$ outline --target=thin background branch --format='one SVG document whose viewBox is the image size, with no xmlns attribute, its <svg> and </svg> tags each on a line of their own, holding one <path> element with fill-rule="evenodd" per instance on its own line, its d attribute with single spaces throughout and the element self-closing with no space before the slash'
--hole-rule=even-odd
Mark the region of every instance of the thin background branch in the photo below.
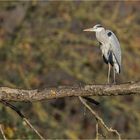
<svg viewBox="0 0 140 140">
<path fill-rule="evenodd" d="M 3 127 L 1 123 L 0 126 L 0 130 L 4 140 L 7 140 L 3 130 Z"/>
<path fill-rule="evenodd" d="M 108 127 L 104 122 L 100 116 L 99 118 L 99 116 L 88 104 L 84 101 L 85 100 L 81 98 L 83 97 L 79 97 L 79 99 L 82 103 L 85 107 L 86 106 L 87 109 L 93 114 L 97 121 L 101 123 L 108 132 L 112 132 L 117 134 L 115 135 L 118 135 L 119 140 L 121 140 L 121 137 L 118 131 L 114 129 Z M 96 138 L 97 138 L 97 137 L 96 136 Z"/>
<path fill-rule="evenodd" d="M 0 102 L 14 111 L 18 114 L 29 127 L 40 137 L 40 139 L 44 140 L 43 136 L 36 130 L 26 117 L 22 114 L 20 110 L 17 109 L 19 108 L 17 108 L 11 104 L 5 101 L 1 100 Z"/>
</svg>

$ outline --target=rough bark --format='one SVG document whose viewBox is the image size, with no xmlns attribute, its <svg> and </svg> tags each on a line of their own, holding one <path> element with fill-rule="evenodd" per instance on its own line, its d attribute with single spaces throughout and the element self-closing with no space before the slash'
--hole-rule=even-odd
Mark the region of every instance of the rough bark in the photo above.
<svg viewBox="0 0 140 140">
<path fill-rule="evenodd" d="M 62 86 L 49 88 L 39 89 L 30 90 L 13 88 L 5 87 L 0 87 L 0 100 L 11 101 L 35 101 L 51 99 L 66 97 L 77 96 L 109 96 L 128 95 L 132 95 L 130 94 L 136 95 L 140 95 L 140 82 L 130 82 L 128 83 L 121 84 L 115 85 L 93 85 L 75 86 Z"/>
</svg>

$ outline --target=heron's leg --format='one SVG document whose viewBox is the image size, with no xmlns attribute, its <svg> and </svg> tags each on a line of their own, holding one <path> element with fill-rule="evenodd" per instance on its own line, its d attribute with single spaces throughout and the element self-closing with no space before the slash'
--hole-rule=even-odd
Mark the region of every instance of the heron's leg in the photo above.
<svg viewBox="0 0 140 140">
<path fill-rule="evenodd" d="M 115 72 L 115 67 L 113 67 L 114 79 L 113 83 L 115 84 L 116 83 Z"/>
<path fill-rule="evenodd" d="M 110 74 L 111 66 L 108 62 L 108 85 L 110 82 Z"/>
</svg>

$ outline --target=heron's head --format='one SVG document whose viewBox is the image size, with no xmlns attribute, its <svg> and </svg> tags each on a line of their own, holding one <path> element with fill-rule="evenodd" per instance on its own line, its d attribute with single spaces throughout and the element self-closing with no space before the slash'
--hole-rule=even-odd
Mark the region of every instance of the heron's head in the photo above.
<svg viewBox="0 0 140 140">
<path fill-rule="evenodd" d="M 86 31 L 95 32 L 99 32 L 103 29 L 105 29 L 99 24 L 95 25 L 95 26 L 91 28 L 85 29 L 82 31 Z"/>
</svg>

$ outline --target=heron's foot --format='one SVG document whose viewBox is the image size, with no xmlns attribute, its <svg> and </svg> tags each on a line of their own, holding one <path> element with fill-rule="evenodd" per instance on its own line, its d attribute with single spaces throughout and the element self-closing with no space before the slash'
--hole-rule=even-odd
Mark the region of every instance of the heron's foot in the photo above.
<svg viewBox="0 0 140 140">
<path fill-rule="evenodd" d="M 108 80 L 107 85 L 116 85 L 116 81 L 110 82 Z"/>
<path fill-rule="evenodd" d="M 108 80 L 106 84 L 111 86 L 113 84 L 110 82 Z"/>
<path fill-rule="evenodd" d="M 116 85 L 116 81 L 112 83 L 108 82 L 107 81 L 107 85 Z"/>
<path fill-rule="evenodd" d="M 116 85 L 116 81 L 115 81 L 111 84 Z"/>
<path fill-rule="evenodd" d="M 107 83 L 107 85 L 112 85 L 112 83 Z"/>
<path fill-rule="evenodd" d="M 116 80 L 114 78 L 113 83 L 113 85 L 116 85 Z"/>
</svg>

